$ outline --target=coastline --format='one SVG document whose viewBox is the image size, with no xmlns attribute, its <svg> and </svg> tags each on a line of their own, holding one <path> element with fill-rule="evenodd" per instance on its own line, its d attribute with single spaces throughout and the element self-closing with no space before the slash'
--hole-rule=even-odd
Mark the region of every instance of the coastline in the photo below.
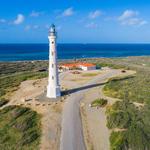
<svg viewBox="0 0 150 150">
<path fill-rule="evenodd" d="M 76 61 L 91 60 L 96 59 L 94 60 L 107 59 L 118 59 L 133 58 L 149 58 L 150 56 L 150 55 L 141 55 L 139 56 L 127 56 L 121 57 L 123 56 L 117 57 L 88 57 L 82 58 L 72 59 L 74 58 L 70 59 L 72 58 L 68 59 L 58 59 L 58 62 L 63 62 Z M 12 63 L 27 62 L 48 62 L 48 59 L 42 60 L 43 59 L 35 60 L 37 59 L 33 60 L 25 60 L 11 61 L 1 61 L 0 59 L 0 63 Z"/>
</svg>

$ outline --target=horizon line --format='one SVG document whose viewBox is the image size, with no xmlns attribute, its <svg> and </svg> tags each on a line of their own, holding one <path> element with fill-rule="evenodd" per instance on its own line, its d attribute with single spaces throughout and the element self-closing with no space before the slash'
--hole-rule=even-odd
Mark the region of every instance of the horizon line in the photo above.
<svg viewBox="0 0 150 150">
<path fill-rule="evenodd" d="M 106 42 L 100 43 L 102 42 L 97 43 L 99 42 L 93 43 L 87 43 L 89 42 L 85 43 L 81 42 L 82 43 L 76 42 L 72 43 L 74 42 L 67 42 L 69 43 L 65 42 L 59 42 L 61 43 L 58 42 L 57 44 L 84 44 L 82 45 L 86 44 L 84 45 L 89 44 L 150 44 L 150 42 L 117 42 L 119 43 L 115 42 Z M 48 42 L 44 42 L 40 43 L 36 42 L 30 42 L 32 43 L 28 42 L 23 42 L 25 43 L 21 42 L 23 43 L 11 42 L 9 43 L 0 43 L 0 45 L 5 44 L 50 44 Z"/>
</svg>

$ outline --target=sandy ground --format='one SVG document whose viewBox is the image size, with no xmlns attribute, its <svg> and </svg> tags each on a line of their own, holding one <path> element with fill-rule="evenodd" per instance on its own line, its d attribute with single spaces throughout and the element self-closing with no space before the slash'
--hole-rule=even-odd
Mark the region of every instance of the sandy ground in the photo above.
<svg viewBox="0 0 150 150">
<path fill-rule="evenodd" d="M 80 107 L 81 112 L 83 128 L 85 141 L 87 149 L 88 150 L 109 150 L 110 148 L 109 141 L 109 137 L 111 132 L 106 126 L 107 121 L 105 111 L 106 113 L 106 107 L 102 108 L 92 108 L 88 106 L 92 103 L 91 102 L 98 98 L 104 98 L 108 100 L 108 105 L 111 105 L 119 99 L 110 98 L 103 95 L 102 88 L 105 86 L 103 85 L 101 86 L 90 89 L 88 92 L 86 92 L 83 99 L 81 103 L 81 109 Z M 125 74 L 121 73 L 116 75 L 123 76 L 132 74 L 136 73 L 132 71 L 127 71 Z"/>
<path fill-rule="evenodd" d="M 87 93 L 86 92 L 85 97 L 81 105 L 83 106 L 81 109 L 82 113 L 83 121 L 84 132 L 86 140 L 87 149 L 90 150 L 109 150 L 109 134 L 110 134 L 108 129 L 106 126 L 106 117 L 105 113 L 106 109 L 104 108 L 99 109 L 95 108 L 88 107 L 92 100 L 99 98 L 100 97 L 99 88 L 100 87 L 97 87 L 92 89 Z M 84 105 L 83 103 L 85 103 L 85 107 Z"/>
<path fill-rule="evenodd" d="M 40 149 L 43 150 L 57 150 L 59 147 L 59 140 L 60 132 L 61 126 L 60 128 L 61 118 L 61 114 L 63 103 L 64 102 L 56 102 L 58 103 L 50 102 L 39 102 L 35 100 L 36 97 L 44 92 L 45 88 L 47 84 L 47 79 L 45 78 L 46 79 L 34 80 L 29 80 L 21 83 L 21 84 L 18 90 L 11 96 L 11 100 L 9 104 L 10 105 L 20 105 L 24 106 L 29 107 L 34 110 L 38 112 L 41 116 L 42 120 L 41 119 L 42 131 L 42 135 Z M 25 100 L 32 99 L 28 101 L 24 101 Z"/>
<path fill-rule="evenodd" d="M 29 107 L 34 110 L 41 114 L 42 135 L 41 140 L 40 149 L 43 150 L 59 150 L 60 138 L 61 127 L 62 111 L 65 100 L 64 96 L 61 101 L 55 102 L 38 102 L 35 98 L 40 95 L 46 90 L 47 82 L 47 78 L 43 78 L 45 79 L 31 80 L 30 80 L 22 82 L 17 91 L 13 92 L 10 97 L 10 102 L 5 106 L 12 105 L 19 105 Z M 81 86 L 91 79 L 93 76 L 84 76 L 82 75 L 88 73 L 92 74 L 95 73 L 94 77 L 95 76 L 101 72 L 102 71 L 96 70 L 94 71 L 88 71 L 86 72 L 80 71 L 80 74 L 73 74 L 72 71 L 65 72 L 61 74 L 60 83 L 63 90 L 66 89 L 72 89 Z M 30 99 L 29 101 L 25 101 L 26 98 L 26 100 Z"/>
</svg>

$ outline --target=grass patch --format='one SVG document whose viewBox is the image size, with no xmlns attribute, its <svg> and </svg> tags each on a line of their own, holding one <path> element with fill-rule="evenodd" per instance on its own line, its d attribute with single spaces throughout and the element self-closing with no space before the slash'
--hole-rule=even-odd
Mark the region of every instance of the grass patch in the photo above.
<svg viewBox="0 0 150 150">
<path fill-rule="evenodd" d="M 150 101 L 150 82 L 150 72 L 146 71 L 138 71 L 136 75 L 137 76 L 131 77 L 127 77 L 122 79 L 114 78 L 110 80 L 109 81 L 105 86 L 103 89 L 104 94 L 110 97 L 112 97 L 122 99 L 126 96 L 126 93 L 128 93 L 128 98 L 133 101 L 135 102 L 139 102 L 141 103 Z"/>
<path fill-rule="evenodd" d="M 98 68 L 98 69 L 102 67 L 109 67 L 113 69 L 128 69 L 128 68 L 124 66 L 119 64 L 115 64 L 106 62 L 100 62 L 102 63 L 99 62 L 97 63 L 96 64 L 96 68 Z"/>
<path fill-rule="evenodd" d="M 91 104 L 92 107 L 103 107 L 107 105 L 107 100 L 105 99 L 98 99 L 94 100 Z"/>
<path fill-rule="evenodd" d="M 24 72 L 28 71 L 28 72 L 41 70 L 43 69 L 47 69 L 48 67 L 48 61 L 23 61 L 21 62 L 0 62 L 0 74 L 3 75 L 7 75 L 16 73 L 20 72 Z"/>
<path fill-rule="evenodd" d="M 111 146 L 111 150 L 126 150 L 129 148 L 125 145 L 127 145 L 126 140 L 126 132 L 122 131 L 124 132 L 112 132 L 110 137 L 110 141 L 111 145 L 109 146 Z"/>
<path fill-rule="evenodd" d="M 29 150 L 39 149 L 39 145 L 41 132 L 40 117 L 37 113 L 33 111 L 28 108 L 25 108 L 17 106 L 8 106 L 1 110 L 0 111 L 0 149 L 5 150 Z"/>
</svg>

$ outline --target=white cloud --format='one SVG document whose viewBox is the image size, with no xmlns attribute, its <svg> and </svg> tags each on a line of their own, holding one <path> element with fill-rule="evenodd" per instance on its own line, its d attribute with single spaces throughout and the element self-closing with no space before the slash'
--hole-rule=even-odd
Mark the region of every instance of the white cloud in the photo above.
<svg viewBox="0 0 150 150">
<path fill-rule="evenodd" d="M 6 23 L 6 20 L 4 19 L 0 19 L 0 23 Z"/>
<path fill-rule="evenodd" d="M 74 13 L 74 11 L 72 7 L 68 8 L 67 9 L 63 11 L 62 16 L 65 17 L 72 16 Z"/>
<path fill-rule="evenodd" d="M 15 19 L 13 23 L 16 25 L 18 25 L 24 22 L 25 19 L 24 15 L 20 14 L 18 14 L 16 20 Z"/>
<path fill-rule="evenodd" d="M 86 28 L 97 28 L 98 26 L 99 25 L 93 22 L 91 22 L 85 25 Z"/>
<path fill-rule="evenodd" d="M 38 17 L 44 13 L 42 12 L 32 11 L 30 15 L 30 17 Z"/>
<path fill-rule="evenodd" d="M 148 21 L 144 20 L 140 21 L 140 24 L 138 25 L 143 25 L 148 24 Z"/>
<path fill-rule="evenodd" d="M 137 11 L 129 10 L 125 10 L 121 16 L 120 15 L 118 19 L 121 21 L 124 20 L 137 16 L 139 13 Z"/>
<path fill-rule="evenodd" d="M 94 11 L 89 13 L 89 17 L 90 19 L 94 19 L 100 16 L 101 14 L 102 16 L 102 12 L 100 10 L 96 10 Z"/>
<path fill-rule="evenodd" d="M 147 21 L 143 20 L 139 18 L 131 18 L 122 22 L 123 25 L 141 25 L 139 26 L 147 24 Z"/>
<path fill-rule="evenodd" d="M 139 26 L 147 24 L 148 22 L 144 20 L 141 18 L 139 18 L 139 12 L 137 11 L 130 10 L 126 10 L 122 13 L 123 14 L 116 19 L 123 25 L 138 25 Z"/>
</svg>

